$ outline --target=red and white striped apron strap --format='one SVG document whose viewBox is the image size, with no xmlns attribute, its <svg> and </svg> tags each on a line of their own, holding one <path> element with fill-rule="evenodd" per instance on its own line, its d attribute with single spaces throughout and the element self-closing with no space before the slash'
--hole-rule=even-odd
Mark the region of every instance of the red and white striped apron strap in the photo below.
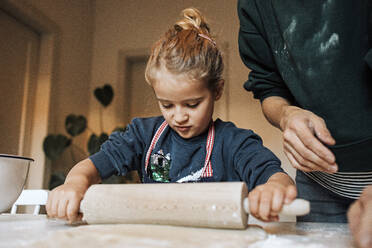
<svg viewBox="0 0 372 248">
<path fill-rule="evenodd" d="M 147 169 L 149 162 L 152 151 L 154 148 L 161 135 L 164 131 L 168 125 L 166 121 L 164 121 L 157 130 L 153 138 L 152 139 L 151 143 L 146 155 L 145 166 L 145 171 L 147 171 Z"/>
<path fill-rule="evenodd" d="M 212 153 L 214 143 L 215 133 L 214 123 L 212 122 L 208 132 L 208 136 L 206 144 L 206 156 L 202 174 L 201 177 L 206 177 L 204 178 L 211 177 L 213 176 L 212 164 L 211 166 L 210 158 Z"/>
<path fill-rule="evenodd" d="M 210 159 L 212 152 L 214 143 L 215 133 L 214 123 L 212 122 L 210 126 L 208 131 L 208 135 L 206 145 L 206 156 L 201 177 L 212 177 L 213 175 L 212 165 L 211 164 Z M 152 151 L 156 145 L 157 142 L 164 131 L 168 125 L 166 121 L 164 121 L 157 130 L 153 138 L 152 139 L 150 146 L 146 154 L 145 167 L 145 172 L 147 172 L 147 168 L 149 163 Z"/>
</svg>

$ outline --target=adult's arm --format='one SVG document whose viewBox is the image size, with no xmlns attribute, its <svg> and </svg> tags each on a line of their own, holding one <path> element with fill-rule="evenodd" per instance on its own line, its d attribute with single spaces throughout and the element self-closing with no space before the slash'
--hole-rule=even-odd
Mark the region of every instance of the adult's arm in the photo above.
<svg viewBox="0 0 372 248">
<path fill-rule="evenodd" d="M 292 165 L 296 168 L 306 172 L 315 170 L 320 171 L 335 172 L 337 168 L 334 155 L 331 152 L 325 145 L 333 145 L 335 142 L 331 136 L 323 120 L 313 113 L 297 107 L 293 104 L 295 100 L 282 78 L 278 69 L 271 49 L 268 40 L 267 34 L 261 19 L 261 15 L 255 0 L 239 0 L 238 5 L 238 14 L 240 22 L 239 37 L 239 50 L 241 58 L 245 65 L 251 70 L 247 81 L 244 85 L 245 89 L 253 92 L 255 98 L 260 99 L 265 116 L 270 123 L 283 131 L 284 141 L 284 151 Z"/>
<path fill-rule="evenodd" d="M 288 88 L 284 82 L 278 71 L 269 43 L 265 34 L 265 29 L 261 20 L 259 11 L 254 0 L 238 0 L 238 14 L 240 23 L 238 40 L 239 48 L 239 53 L 243 63 L 250 69 L 248 80 L 245 82 L 244 87 L 247 91 L 251 91 L 256 99 L 258 99 L 262 102 L 266 97 L 273 96 L 280 96 L 291 101 L 293 98 Z"/>
</svg>

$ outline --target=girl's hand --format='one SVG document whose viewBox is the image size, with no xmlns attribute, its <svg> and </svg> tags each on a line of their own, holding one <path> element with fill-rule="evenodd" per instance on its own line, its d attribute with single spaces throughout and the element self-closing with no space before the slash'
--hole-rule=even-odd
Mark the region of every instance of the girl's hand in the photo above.
<svg viewBox="0 0 372 248">
<path fill-rule="evenodd" d="M 83 214 L 79 213 L 80 203 L 87 189 L 78 185 L 74 184 L 70 184 L 66 183 L 56 188 L 50 192 L 46 206 L 47 215 L 52 218 L 64 219 L 72 223 L 78 221 L 82 219 L 82 215 Z"/>
<path fill-rule="evenodd" d="M 284 204 L 288 204 L 294 200 L 297 195 L 297 191 L 295 186 L 290 178 L 285 173 L 277 173 L 269 179 L 267 183 L 258 186 L 249 193 L 248 197 L 250 209 L 250 214 L 259 219 L 263 221 L 278 221 L 279 217 L 278 215 L 282 208 Z M 280 179 L 275 178 L 279 174 L 280 174 Z"/>
<path fill-rule="evenodd" d="M 89 158 L 80 162 L 73 167 L 67 176 L 64 184 L 56 188 L 51 192 L 49 193 L 48 200 L 46 206 L 47 215 L 50 217 L 55 218 L 65 219 L 71 223 L 81 220 L 82 216 L 79 212 L 80 207 L 80 203 L 82 199 L 90 185 L 101 182 L 101 180 L 98 172 L 91 160 Z"/>
</svg>

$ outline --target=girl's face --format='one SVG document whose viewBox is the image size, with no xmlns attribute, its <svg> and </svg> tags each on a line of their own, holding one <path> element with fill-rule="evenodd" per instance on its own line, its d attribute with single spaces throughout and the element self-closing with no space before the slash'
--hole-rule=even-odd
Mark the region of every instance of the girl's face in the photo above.
<svg viewBox="0 0 372 248">
<path fill-rule="evenodd" d="M 214 92 L 207 88 L 206 83 L 190 79 L 184 75 L 174 75 L 165 70 L 162 70 L 157 73 L 157 81 L 152 85 L 162 113 L 169 126 L 174 130 L 182 137 L 186 139 L 197 136 L 207 129 L 212 118 L 214 107 L 214 102 L 220 98 L 223 87 L 223 82 L 220 82 L 221 86 Z"/>
</svg>

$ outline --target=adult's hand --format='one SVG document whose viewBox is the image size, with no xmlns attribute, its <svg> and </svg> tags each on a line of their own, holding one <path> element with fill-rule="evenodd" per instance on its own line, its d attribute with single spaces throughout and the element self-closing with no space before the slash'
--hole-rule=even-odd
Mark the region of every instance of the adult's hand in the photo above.
<svg viewBox="0 0 372 248">
<path fill-rule="evenodd" d="M 297 169 L 307 172 L 313 171 L 336 172 L 338 167 L 335 163 L 335 158 L 332 152 L 323 144 L 333 145 L 335 142 L 326 126 L 325 122 L 323 119 L 311 112 L 294 106 L 287 106 L 284 111 L 280 124 L 283 131 L 284 147 L 284 152 L 293 166 Z"/>
<path fill-rule="evenodd" d="M 369 185 L 363 192 L 359 200 L 355 201 L 350 208 L 348 212 L 348 216 L 349 226 L 353 236 L 356 246 L 360 248 L 368 248 L 372 247 L 372 185 Z"/>
<path fill-rule="evenodd" d="M 338 168 L 335 162 L 335 156 L 325 145 L 334 145 L 335 141 L 326 126 L 325 122 L 322 118 L 311 112 L 298 107 L 289 105 L 287 101 L 279 97 L 269 97 L 264 100 L 262 104 L 264 114 L 269 121 L 283 131 L 284 148 L 284 152 L 294 168 L 305 172 L 320 171 L 331 173 L 336 172 Z"/>
</svg>

